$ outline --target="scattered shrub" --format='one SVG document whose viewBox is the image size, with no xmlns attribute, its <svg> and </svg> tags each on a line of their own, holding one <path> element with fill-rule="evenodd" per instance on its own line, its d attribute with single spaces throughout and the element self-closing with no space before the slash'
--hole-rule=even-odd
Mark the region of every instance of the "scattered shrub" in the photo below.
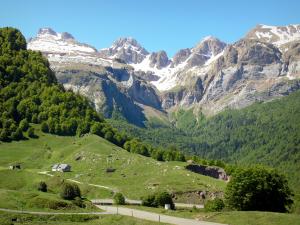
<svg viewBox="0 0 300 225">
<path fill-rule="evenodd" d="M 125 205 L 125 196 L 124 198 L 123 194 L 119 193 L 116 193 L 114 196 L 114 203 L 118 205 Z"/>
<path fill-rule="evenodd" d="M 155 194 L 150 194 L 142 198 L 142 204 L 143 206 L 152 207 L 158 207 L 158 205 L 156 201 Z"/>
<path fill-rule="evenodd" d="M 81 198 L 81 192 L 77 184 L 75 184 L 65 183 L 63 186 L 60 194 L 62 198 L 68 200 L 72 200 L 76 198 L 77 197 Z"/>
<path fill-rule="evenodd" d="M 208 200 L 206 203 L 204 207 L 206 211 L 214 212 L 217 211 L 222 211 L 225 206 L 225 205 L 223 200 L 219 198 L 216 198 L 212 200 Z"/>
<path fill-rule="evenodd" d="M 41 181 L 38 185 L 38 190 L 43 192 L 47 192 L 47 184 L 43 181 Z"/>
</svg>

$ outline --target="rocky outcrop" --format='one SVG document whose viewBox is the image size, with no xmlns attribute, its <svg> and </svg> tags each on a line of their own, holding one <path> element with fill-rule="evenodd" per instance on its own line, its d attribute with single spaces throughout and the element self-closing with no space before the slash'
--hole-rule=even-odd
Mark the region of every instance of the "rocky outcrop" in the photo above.
<svg viewBox="0 0 300 225">
<path fill-rule="evenodd" d="M 203 175 L 212 177 L 217 179 L 228 180 L 228 177 L 224 169 L 218 167 L 208 166 L 194 164 L 190 164 L 185 167 L 186 169 L 191 171 L 195 173 L 201 174 Z"/>
</svg>

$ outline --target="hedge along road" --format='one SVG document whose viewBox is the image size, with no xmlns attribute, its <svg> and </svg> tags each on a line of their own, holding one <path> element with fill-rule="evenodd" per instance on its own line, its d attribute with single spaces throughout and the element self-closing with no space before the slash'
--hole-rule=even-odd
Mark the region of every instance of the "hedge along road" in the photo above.
<svg viewBox="0 0 300 225">
<path fill-rule="evenodd" d="M 223 225 L 225 224 L 210 222 L 203 221 L 199 221 L 192 219 L 187 219 L 183 218 L 164 215 L 162 215 L 155 213 L 139 210 L 129 208 L 112 206 L 107 206 L 95 205 L 99 208 L 108 212 L 122 215 L 135 217 L 141 219 L 153 221 L 173 224 L 180 225 Z"/>
</svg>

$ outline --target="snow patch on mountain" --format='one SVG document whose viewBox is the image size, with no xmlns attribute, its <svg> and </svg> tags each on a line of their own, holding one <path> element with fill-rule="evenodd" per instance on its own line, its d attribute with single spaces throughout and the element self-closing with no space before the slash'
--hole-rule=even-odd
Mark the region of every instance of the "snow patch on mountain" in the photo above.
<svg viewBox="0 0 300 225">
<path fill-rule="evenodd" d="M 98 52 L 92 47 L 88 45 L 79 43 L 75 41 L 73 37 L 70 34 L 66 33 L 58 33 L 54 31 L 50 28 L 41 28 L 36 38 L 31 39 L 28 44 L 28 49 L 34 50 L 38 50 L 43 52 L 54 53 L 76 53 L 80 52 L 85 53 L 94 53 Z"/>
</svg>

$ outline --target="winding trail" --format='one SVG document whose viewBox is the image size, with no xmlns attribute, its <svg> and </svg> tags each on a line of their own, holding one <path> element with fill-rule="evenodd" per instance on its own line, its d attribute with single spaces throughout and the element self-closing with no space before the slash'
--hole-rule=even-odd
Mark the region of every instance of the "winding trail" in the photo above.
<svg viewBox="0 0 300 225">
<path fill-rule="evenodd" d="M 119 191 L 117 189 L 106 186 L 95 184 L 90 183 L 86 183 L 87 185 L 96 187 L 101 188 L 102 188 L 112 191 L 114 193 Z M 38 174 L 45 175 L 53 177 L 54 176 L 53 174 L 49 174 L 50 171 L 41 171 L 43 172 L 38 172 Z M 85 183 L 69 178 L 68 178 L 65 180 L 79 184 L 83 184 Z"/>
</svg>

